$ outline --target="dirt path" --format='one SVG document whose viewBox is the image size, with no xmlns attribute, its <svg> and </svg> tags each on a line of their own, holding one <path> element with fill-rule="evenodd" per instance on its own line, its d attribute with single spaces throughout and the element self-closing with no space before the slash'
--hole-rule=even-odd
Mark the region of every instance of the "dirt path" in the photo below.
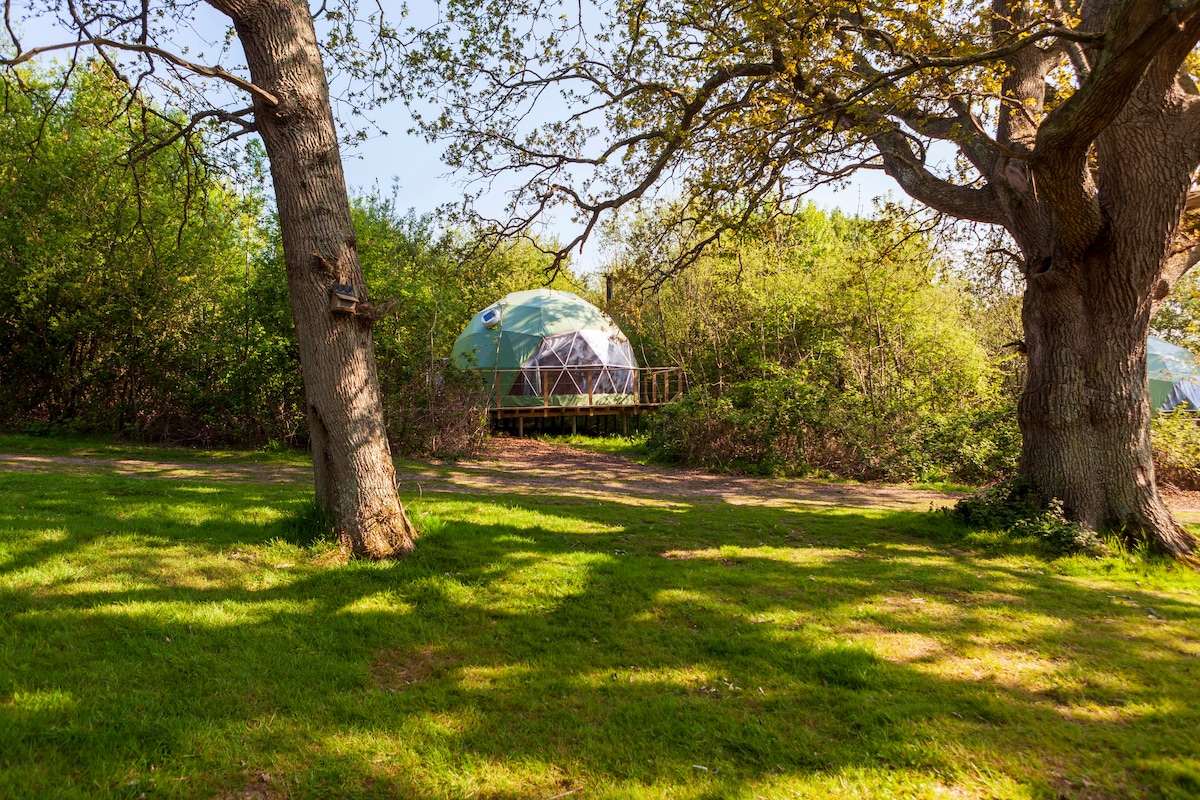
<svg viewBox="0 0 1200 800">
<path fill-rule="evenodd" d="M 952 504 L 960 495 L 886 484 L 840 484 L 798 480 L 778 480 L 639 465 L 619 457 L 592 453 L 530 439 L 495 438 L 480 458 L 455 462 L 432 461 L 399 466 L 397 477 L 402 491 L 420 493 L 469 493 L 564 496 L 584 500 L 639 503 L 720 502 L 741 505 L 808 506 L 923 510 Z M 104 471 L 123 475 L 187 480 L 304 483 L 312 479 L 308 468 L 293 466 L 114 459 L 98 457 L 0 454 L 0 470 L 93 472 Z M 1200 492 L 1168 492 L 1164 493 L 1181 521 L 1200 525 Z"/>
<path fill-rule="evenodd" d="M 432 462 L 427 470 L 409 470 L 400 475 L 402 487 L 412 489 L 415 483 L 420 491 L 459 491 L 535 495 L 556 494 L 575 498 L 622 502 L 723 502 L 742 505 L 808 505 L 925 510 L 953 503 L 959 495 L 880 484 L 840 484 L 793 480 L 778 480 L 640 465 L 620 457 L 586 452 L 563 445 L 550 444 L 530 439 L 494 438 L 487 453 L 476 459 L 451 463 Z"/>
</svg>

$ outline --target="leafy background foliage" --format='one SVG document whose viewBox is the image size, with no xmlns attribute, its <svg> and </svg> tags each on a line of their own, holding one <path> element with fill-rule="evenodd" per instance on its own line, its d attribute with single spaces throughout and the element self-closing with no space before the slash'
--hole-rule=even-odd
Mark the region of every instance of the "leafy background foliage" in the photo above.
<svg viewBox="0 0 1200 800">
<path fill-rule="evenodd" d="M 0 373 L 21 377 L 0 387 L 0 425 L 31 431 L 109 432 L 154 441 L 190 444 L 306 444 L 303 389 L 276 219 L 257 185 L 233 185 L 206 166 L 205 152 L 182 140 L 166 143 L 173 130 L 152 110 L 122 104 L 120 88 L 100 69 L 72 75 L 66 94 L 54 94 L 55 77 L 30 74 L 24 85 L 0 84 L 15 124 L 0 131 L 0 182 L 7 187 L 0 225 Z M 474 378 L 446 373 L 442 362 L 471 314 L 507 292 L 542 284 L 548 261 L 533 245 L 514 244 L 486 253 L 468 232 L 437 232 L 431 218 L 400 207 L 396 197 L 376 190 L 354 200 L 355 224 L 372 297 L 398 297 L 399 312 L 382 320 L 376 330 L 377 352 L 394 441 L 408 452 L 471 450 L 484 431 Z"/>
<path fill-rule="evenodd" d="M 656 293 L 640 292 L 664 256 L 644 246 L 654 220 L 635 220 L 614 233 L 620 243 L 613 269 L 622 288 L 614 312 L 636 336 L 642 355 L 648 362 L 684 364 L 692 390 L 686 401 L 659 417 L 650 435 L 651 448 L 667 459 L 709 467 L 758 469 L 787 475 L 815 471 L 859 478 L 992 480 L 1013 468 L 1019 437 L 997 345 L 991 348 L 976 323 L 985 313 L 1006 314 L 1009 309 L 984 305 L 963 291 L 925 234 L 886 210 L 877 220 L 853 219 L 807 207 L 794 215 L 762 218 L 753 228 L 706 255 L 686 271 L 666 278 Z"/>
</svg>

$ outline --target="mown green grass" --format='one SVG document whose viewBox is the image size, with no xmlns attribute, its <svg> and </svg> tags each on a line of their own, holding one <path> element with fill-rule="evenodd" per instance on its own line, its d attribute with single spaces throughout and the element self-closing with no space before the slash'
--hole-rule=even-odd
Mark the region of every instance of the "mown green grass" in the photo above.
<svg viewBox="0 0 1200 800">
<path fill-rule="evenodd" d="M 0 797 L 257 798 L 423 798 L 1156 797 L 1183 798 L 1200 794 L 1196 686 L 1200 684 L 1200 578 L 1187 569 L 1132 557 L 1050 561 L 989 548 L 984 536 L 953 548 L 949 519 L 909 512 L 798 510 L 676 501 L 587 503 L 554 497 L 431 495 L 406 500 L 425 533 L 414 556 L 394 563 L 343 562 L 312 520 L 308 487 L 71 473 L 0 473 Z"/>
<path fill-rule="evenodd" d="M 311 462 L 308 454 L 284 448 L 252 450 L 216 449 L 195 449 L 179 447 L 156 447 L 137 443 L 116 441 L 111 436 L 34 436 L 22 434 L 0 433 L 0 453 L 14 453 L 36 455 L 175 461 L 199 463 L 250 465 L 309 466 Z"/>
<path fill-rule="evenodd" d="M 653 462 L 647 443 L 647 436 L 638 434 L 627 436 L 592 436 L 578 434 L 574 435 L 548 436 L 538 437 L 543 441 L 568 445 L 576 449 L 597 453 L 620 456 L 634 462 L 644 464 Z"/>
</svg>

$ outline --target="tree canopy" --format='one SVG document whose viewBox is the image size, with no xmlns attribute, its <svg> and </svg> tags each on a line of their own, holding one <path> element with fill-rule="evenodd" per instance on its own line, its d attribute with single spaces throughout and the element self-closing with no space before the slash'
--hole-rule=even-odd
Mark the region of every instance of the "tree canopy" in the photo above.
<svg viewBox="0 0 1200 800">
<path fill-rule="evenodd" d="M 423 121 L 429 135 L 449 139 L 449 162 L 486 177 L 523 176 L 513 197 L 520 224 L 545 207 L 565 202 L 583 215 L 585 236 L 600 216 L 662 185 L 705 201 L 705 213 L 731 223 L 765 197 L 790 197 L 859 169 L 885 170 L 914 198 L 959 218 L 1011 226 L 1016 206 L 1040 187 L 1063 213 L 1076 213 L 1080 242 L 1099 224 L 1102 160 L 1092 147 L 1139 91 L 1174 97 L 1172 123 L 1182 134 L 1199 124 L 1191 50 L 1200 30 L 1196 4 L 1100 1 L 1052 2 L 817 3 L 798 6 L 761 0 L 745 3 L 684 0 L 623 0 L 585 4 L 515 0 L 486 4 L 449 0 L 443 22 L 420 33 L 425 47 L 411 81 L 442 111 Z M 1181 159 L 1195 166 L 1195 146 L 1182 145 Z"/>
</svg>

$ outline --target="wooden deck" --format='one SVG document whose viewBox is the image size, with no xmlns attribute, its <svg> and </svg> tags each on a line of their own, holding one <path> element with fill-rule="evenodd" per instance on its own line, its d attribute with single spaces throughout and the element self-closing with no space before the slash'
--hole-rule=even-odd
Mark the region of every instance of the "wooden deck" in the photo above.
<svg viewBox="0 0 1200 800">
<path fill-rule="evenodd" d="M 627 435 L 629 418 L 651 413 L 680 398 L 685 389 L 682 369 L 675 367 L 648 367 L 629 369 L 600 366 L 545 367 L 510 370 L 492 370 L 494 393 L 487 413 L 493 424 L 515 419 L 519 436 L 524 434 L 524 421 L 531 419 L 570 419 L 572 432 L 576 432 L 578 418 L 611 417 L 620 418 L 623 432 Z M 606 373 L 633 371 L 636 391 L 627 393 L 635 397 L 635 402 L 615 402 L 613 392 L 604 392 Z M 570 404 L 557 403 L 556 399 L 565 396 L 573 398 Z M 540 387 L 541 396 L 529 392 L 532 387 Z"/>
</svg>

